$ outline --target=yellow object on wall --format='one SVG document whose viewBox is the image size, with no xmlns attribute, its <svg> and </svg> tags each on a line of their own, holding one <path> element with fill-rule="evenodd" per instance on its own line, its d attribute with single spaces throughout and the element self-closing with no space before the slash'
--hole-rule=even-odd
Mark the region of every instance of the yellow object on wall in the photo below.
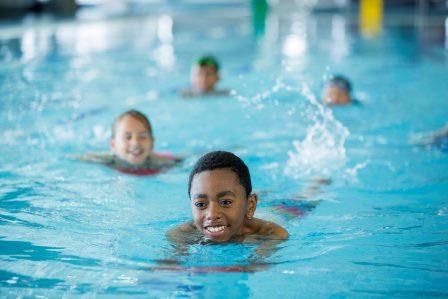
<svg viewBox="0 0 448 299">
<path fill-rule="evenodd" d="M 372 37 L 376 36 L 381 33 L 382 28 L 383 10 L 384 5 L 383 0 L 360 0 L 360 26 L 361 32 L 364 37 Z"/>
</svg>

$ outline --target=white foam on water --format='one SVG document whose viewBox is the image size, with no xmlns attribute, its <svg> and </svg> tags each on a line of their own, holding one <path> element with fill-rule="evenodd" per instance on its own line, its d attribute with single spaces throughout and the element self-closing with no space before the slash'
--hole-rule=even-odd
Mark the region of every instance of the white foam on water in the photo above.
<svg viewBox="0 0 448 299">
<path fill-rule="evenodd" d="M 370 160 L 367 160 L 367 161 L 360 163 L 356 164 L 354 167 L 348 168 L 346 169 L 346 173 L 356 178 L 357 176 L 358 171 L 365 168 L 370 162 Z"/>
<path fill-rule="evenodd" d="M 292 141 L 293 150 L 288 151 L 288 160 L 284 169 L 285 174 L 294 178 L 302 178 L 305 176 L 320 176 L 327 177 L 332 175 L 336 171 L 343 171 L 347 161 L 345 142 L 350 133 L 348 129 L 334 117 L 332 110 L 317 99 L 308 84 L 304 83 L 299 88 L 292 86 L 284 81 L 282 77 L 279 77 L 273 86 L 267 90 L 260 92 L 253 96 L 244 96 L 233 92 L 232 96 L 243 104 L 244 107 L 249 107 L 253 109 L 263 109 L 266 103 L 271 102 L 275 105 L 277 100 L 273 98 L 274 94 L 281 92 L 286 92 L 298 95 L 305 98 L 307 102 L 303 105 L 298 106 L 294 109 L 289 108 L 286 112 L 289 117 L 299 117 L 298 121 L 303 122 L 307 127 L 304 139 Z M 355 167 L 349 174 L 354 175 L 358 169 Z"/>
<path fill-rule="evenodd" d="M 331 109 L 319 102 L 311 91 L 307 84 L 303 83 L 299 93 L 307 99 L 310 105 L 310 109 L 306 109 L 301 117 L 304 117 L 311 122 L 306 131 L 306 135 L 303 140 L 294 140 L 292 143 L 294 149 L 288 152 L 289 159 L 286 164 L 285 170 L 285 174 L 294 178 L 303 178 L 303 176 L 329 176 L 333 173 L 342 169 L 345 165 L 347 161 L 345 142 L 350 133 L 348 129 L 339 122 L 334 116 Z"/>
</svg>

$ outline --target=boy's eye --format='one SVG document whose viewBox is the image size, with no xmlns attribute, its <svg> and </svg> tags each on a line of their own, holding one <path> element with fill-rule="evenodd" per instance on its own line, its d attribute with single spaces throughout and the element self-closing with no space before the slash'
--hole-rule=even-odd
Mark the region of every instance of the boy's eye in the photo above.
<svg viewBox="0 0 448 299">
<path fill-rule="evenodd" d="M 128 133 L 125 134 L 125 139 L 128 140 L 132 139 L 132 134 Z"/>
<path fill-rule="evenodd" d="M 206 207 L 206 203 L 202 202 L 195 202 L 194 205 L 199 208 L 202 209 L 200 208 L 205 208 Z"/>
<path fill-rule="evenodd" d="M 140 133 L 139 136 L 141 139 L 145 139 L 149 137 L 149 134 L 147 133 Z"/>
<path fill-rule="evenodd" d="M 221 206 L 225 207 L 229 207 L 232 203 L 232 201 L 227 199 L 224 199 L 220 201 Z"/>
</svg>

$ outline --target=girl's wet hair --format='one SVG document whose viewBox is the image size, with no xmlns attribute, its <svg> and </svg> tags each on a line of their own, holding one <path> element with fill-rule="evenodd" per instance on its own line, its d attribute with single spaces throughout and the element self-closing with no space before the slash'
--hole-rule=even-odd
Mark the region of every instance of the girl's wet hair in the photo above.
<svg viewBox="0 0 448 299">
<path fill-rule="evenodd" d="M 111 138 L 114 138 L 115 134 L 115 130 L 116 126 L 124 117 L 129 116 L 130 116 L 136 119 L 142 123 L 148 131 L 151 137 L 152 135 L 153 137 L 152 129 L 151 125 L 147 117 L 142 113 L 136 110 L 132 109 L 131 109 L 117 116 L 114 121 L 112 125 L 112 131 Z"/>
<path fill-rule="evenodd" d="M 200 173 L 204 171 L 209 171 L 219 169 L 223 169 L 227 168 L 234 172 L 237 176 L 240 183 L 245 189 L 247 198 L 251 194 L 252 190 L 251 180 L 249 170 L 247 166 L 239 157 L 234 154 L 230 152 L 222 151 L 215 151 L 206 154 L 199 159 L 194 166 L 189 176 L 188 193 L 190 197 L 192 181 L 195 175 Z"/>
</svg>

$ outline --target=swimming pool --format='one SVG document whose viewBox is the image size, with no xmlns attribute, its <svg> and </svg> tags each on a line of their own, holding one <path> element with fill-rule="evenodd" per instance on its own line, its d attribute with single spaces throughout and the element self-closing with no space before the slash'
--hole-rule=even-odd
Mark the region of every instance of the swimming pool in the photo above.
<svg viewBox="0 0 448 299">
<path fill-rule="evenodd" d="M 447 296 L 448 270 L 448 155 L 438 150 L 419 147 L 413 143 L 421 135 L 445 126 L 448 116 L 448 57 L 439 16 L 429 17 L 418 27 L 418 18 L 398 13 L 386 16 L 377 32 L 360 31 L 356 13 L 311 13 L 305 9 L 273 10 L 256 25 L 247 6 L 205 8 L 200 19 L 195 11 L 164 11 L 156 14 L 102 19 L 83 18 L 80 22 L 36 20 L 22 27 L 3 25 L 0 41 L 0 154 L 0 293 L 2 297 L 30 296 L 55 297 L 67 296 L 206 297 L 285 297 L 406 296 Z M 261 195 L 256 216 L 280 222 L 290 233 L 290 239 L 278 246 L 278 250 L 254 268 L 247 267 L 255 249 L 251 244 L 192 246 L 179 266 L 154 269 L 158 260 L 171 259 L 172 251 L 164 232 L 191 217 L 187 193 L 188 173 L 200 155 L 215 148 L 233 151 L 246 161 L 251 171 L 254 189 Z M 67 155 L 106 150 L 109 127 L 114 116 L 131 107 L 148 114 L 154 127 L 157 150 L 186 156 L 185 162 L 179 167 L 154 177 L 136 177 L 67 158 Z M 175 90 L 187 86 L 190 63 L 205 52 L 218 56 L 222 64 L 222 87 L 232 88 L 232 97 L 186 101 L 180 98 Z M 361 105 L 329 109 L 317 101 L 323 79 L 335 72 L 349 75 Z M 300 218 L 280 211 L 274 206 L 307 194 L 308 198 L 291 204 L 307 206 L 307 200 L 317 205 Z M 319 192 L 306 192 L 315 178 L 331 178 L 331 184 L 321 186 Z"/>
</svg>

